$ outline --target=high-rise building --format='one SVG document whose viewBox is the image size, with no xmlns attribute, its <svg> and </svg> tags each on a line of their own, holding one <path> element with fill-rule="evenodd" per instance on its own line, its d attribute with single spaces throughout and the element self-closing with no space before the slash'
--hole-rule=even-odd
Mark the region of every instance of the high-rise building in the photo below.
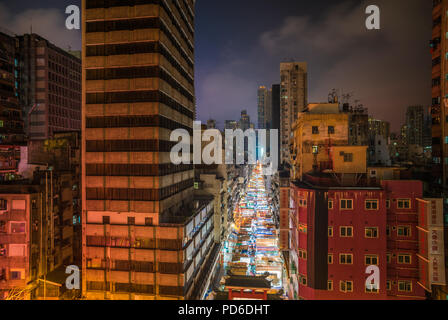
<svg viewBox="0 0 448 320">
<path fill-rule="evenodd" d="M 17 42 L 14 37 L 0 32 L 0 181 L 11 180 L 17 174 L 18 166 L 20 159 L 20 147 L 26 144 L 25 140 L 23 122 L 22 111 L 19 104 L 18 93 L 18 82 L 19 64 L 17 58 Z"/>
<path fill-rule="evenodd" d="M 72 130 L 81 130 L 81 60 L 75 56 L 63 50 L 37 34 L 26 34 L 17 37 L 19 48 L 18 61 L 20 65 L 20 69 L 18 82 L 20 103 L 23 111 L 25 132 L 31 140 L 43 140 L 53 137 L 54 132 Z"/>
<path fill-rule="evenodd" d="M 272 89 L 269 89 L 264 86 L 260 86 L 258 90 L 258 129 L 270 129 L 272 126 Z"/>
<path fill-rule="evenodd" d="M 446 108 L 448 100 L 448 92 L 446 88 L 447 78 L 447 61 L 444 57 L 448 47 L 448 43 L 445 35 L 448 30 L 448 18 L 445 13 L 448 9 L 448 0 L 433 0 L 432 20 L 433 24 L 432 37 L 430 44 L 432 56 L 432 102 L 430 115 L 432 115 L 432 140 L 433 172 L 434 182 L 441 187 L 446 188 L 447 184 L 448 150 L 445 138 L 448 134 L 448 126 Z"/>
<path fill-rule="evenodd" d="M 424 108 L 421 106 L 411 106 L 407 108 L 406 118 L 407 134 L 407 143 L 410 147 L 410 145 L 415 145 L 423 147 L 424 143 L 423 138 L 424 140 L 424 131 L 425 119 Z"/>
<path fill-rule="evenodd" d="M 191 135 L 195 116 L 194 77 L 194 0 L 178 1 L 108 1 L 84 0 L 82 13 L 85 23 L 83 27 L 83 159 L 83 294 L 89 299 L 190 299 L 198 296 L 208 261 L 213 245 L 213 199 L 194 199 L 194 173 L 192 165 L 173 165 L 170 160 L 170 151 L 174 143 L 170 141 L 171 131 L 179 128 L 186 129 Z"/>
<path fill-rule="evenodd" d="M 251 126 L 250 117 L 247 112 L 247 110 L 243 110 L 241 113 L 241 118 L 239 123 L 240 129 L 244 132 L 249 129 L 251 129 Z"/>
<path fill-rule="evenodd" d="M 216 129 L 216 120 L 210 119 L 207 122 L 207 128 L 210 129 Z"/>
<path fill-rule="evenodd" d="M 278 130 L 277 134 L 278 138 L 277 147 L 278 145 L 278 161 L 280 161 L 280 157 L 281 151 L 280 146 L 281 146 L 280 142 L 281 136 L 280 137 L 281 120 L 280 115 L 281 111 L 280 104 L 280 85 L 275 83 L 272 87 L 272 100 L 271 105 L 272 109 L 271 114 L 272 120 L 271 125 L 271 129 L 274 130 Z"/>
<path fill-rule="evenodd" d="M 226 120 L 225 123 L 225 129 L 230 130 L 237 130 L 239 127 L 239 123 L 237 121 L 233 120 Z"/>
<path fill-rule="evenodd" d="M 285 62 L 280 64 L 281 88 L 281 114 L 280 119 L 281 123 L 280 134 L 281 145 L 279 146 L 281 153 L 280 163 L 290 163 L 290 142 L 292 138 L 293 132 L 292 128 L 298 117 L 298 114 L 306 110 L 308 97 L 307 62 L 293 62 L 287 63 Z"/>
</svg>

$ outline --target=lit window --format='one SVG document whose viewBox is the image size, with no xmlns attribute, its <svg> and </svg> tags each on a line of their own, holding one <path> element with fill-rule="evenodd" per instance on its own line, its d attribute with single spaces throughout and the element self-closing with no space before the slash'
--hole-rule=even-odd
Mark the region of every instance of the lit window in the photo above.
<svg viewBox="0 0 448 320">
<path fill-rule="evenodd" d="M 318 154 L 319 152 L 319 147 L 317 146 L 313 146 L 313 154 Z"/>
<path fill-rule="evenodd" d="M 368 238 L 378 238 L 378 227 L 369 227 L 365 228 L 365 237 Z"/>
</svg>

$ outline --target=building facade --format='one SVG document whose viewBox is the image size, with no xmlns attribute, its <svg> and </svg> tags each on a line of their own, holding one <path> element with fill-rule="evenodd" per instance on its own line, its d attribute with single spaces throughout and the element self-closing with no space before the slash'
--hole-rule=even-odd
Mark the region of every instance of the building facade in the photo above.
<svg viewBox="0 0 448 320">
<path fill-rule="evenodd" d="M 287 63 L 285 62 L 280 64 L 281 88 L 280 98 L 281 104 L 281 108 L 280 119 L 281 123 L 280 130 L 280 138 L 281 144 L 279 148 L 281 151 L 280 163 L 290 163 L 290 141 L 292 138 L 293 130 L 293 126 L 298 117 L 298 114 L 306 110 L 308 102 L 308 79 L 307 62 L 295 62 Z"/>
<path fill-rule="evenodd" d="M 14 180 L 18 172 L 18 165 L 20 161 L 20 147 L 26 144 L 25 139 L 22 112 L 19 103 L 18 85 L 19 63 L 17 58 L 18 52 L 18 43 L 14 37 L 0 32 L 0 181 Z"/>
<path fill-rule="evenodd" d="M 43 140 L 51 138 L 56 131 L 81 130 L 81 60 L 75 56 L 52 44 L 47 40 L 36 34 L 25 34 L 17 37 L 19 48 L 19 63 L 21 67 L 19 75 L 19 95 L 23 113 L 25 131 L 30 140 Z"/>
<path fill-rule="evenodd" d="M 112 2 L 85 0 L 83 4 L 83 67 L 84 71 L 83 140 L 83 252 L 83 293 L 87 298 L 102 299 L 187 299 L 196 295 L 196 287 L 213 245 L 213 205 L 211 200 L 194 200 L 194 174 L 192 165 L 173 165 L 170 160 L 170 151 L 173 144 L 170 140 L 171 131 L 179 128 L 186 129 L 191 135 L 195 113 L 194 83 L 194 1 L 171 2 L 163 1 L 133 2 Z"/>
<path fill-rule="evenodd" d="M 272 89 L 268 88 L 264 86 L 260 86 L 258 89 L 258 129 L 270 129 L 272 126 Z"/>
</svg>

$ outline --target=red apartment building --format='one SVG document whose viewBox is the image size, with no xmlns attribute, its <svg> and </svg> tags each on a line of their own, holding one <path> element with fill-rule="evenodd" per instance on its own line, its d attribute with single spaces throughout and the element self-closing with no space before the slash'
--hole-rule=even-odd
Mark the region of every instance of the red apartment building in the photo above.
<svg viewBox="0 0 448 320">
<path fill-rule="evenodd" d="M 302 181 L 296 181 L 291 184 L 291 204 L 292 208 L 290 216 L 291 234 L 290 268 L 291 272 L 290 290 L 292 299 L 321 300 L 352 300 L 421 299 L 425 298 L 425 291 L 419 283 L 418 242 L 418 206 L 417 199 L 422 198 L 423 188 L 421 181 L 383 181 L 378 185 L 364 183 L 340 185 L 333 176 L 322 174 L 307 174 Z M 379 290 L 366 288 L 367 268 L 371 265 L 378 265 L 380 273 L 380 283 Z"/>
</svg>

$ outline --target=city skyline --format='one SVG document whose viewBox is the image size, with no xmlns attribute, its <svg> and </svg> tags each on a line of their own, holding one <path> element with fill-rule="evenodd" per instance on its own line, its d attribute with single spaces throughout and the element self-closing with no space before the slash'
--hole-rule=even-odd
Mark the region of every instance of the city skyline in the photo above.
<svg viewBox="0 0 448 320">
<path fill-rule="evenodd" d="M 431 3 L 416 0 L 408 1 L 405 7 L 397 2 L 380 0 L 376 2 L 381 8 L 381 30 L 369 31 L 364 27 L 366 1 L 332 1 L 322 0 L 312 4 L 301 1 L 294 2 L 283 0 L 283 6 L 268 0 L 262 2 L 246 1 L 242 4 L 229 1 L 222 3 L 210 3 L 199 0 L 197 4 L 195 74 L 198 119 L 204 123 L 211 118 L 218 119 L 217 126 L 223 129 L 225 120 L 238 119 L 241 110 L 247 109 L 251 118 L 257 119 L 257 90 L 260 85 L 270 86 L 280 82 L 279 75 L 280 62 L 307 61 L 309 68 L 309 102 L 326 102 L 328 94 L 334 87 L 346 93 L 354 93 L 353 100 L 359 100 L 375 118 L 391 122 L 392 132 L 398 132 L 400 127 L 405 121 L 405 109 L 411 105 L 422 105 L 427 109 L 431 105 L 430 84 L 427 80 L 431 71 L 429 45 L 431 34 L 431 22 L 424 18 L 430 14 Z M 27 1 L 13 2 L 0 1 L 0 27 L 12 30 L 17 34 L 28 33 L 31 29 L 64 49 L 80 50 L 81 46 L 81 32 L 64 29 L 65 7 L 71 4 L 80 5 L 80 1 L 59 1 L 49 0 L 37 2 Z M 229 25 L 224 14 L 236 6 L 239 10 Z M 400 16 L 400 24 L 395 23 L 395 16 Z M 257 14 L 251 9 L 257 6 Z M 252 24 L 247 26 L 248 17 Z"/>
</svg>

